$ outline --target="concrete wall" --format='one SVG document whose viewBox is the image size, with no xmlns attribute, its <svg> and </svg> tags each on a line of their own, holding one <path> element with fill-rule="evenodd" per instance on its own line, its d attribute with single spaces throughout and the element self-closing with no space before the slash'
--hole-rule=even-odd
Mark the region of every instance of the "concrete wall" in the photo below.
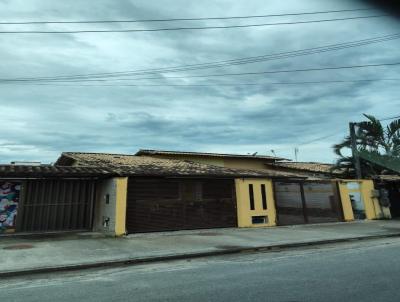
<svg viewBox="0 0 400 302">
<path fill-rule="evenodd" d="M 374 184 L 372 180 L 356 180 L 340 180 L 338 181 L 344 215 L 345 221 L 350 221 L 355 219 L 354 213 L 349 195 L 353 193 L 360 194 L 363 204 L 365 211 L 366 219 L 372 220 L 375 219 L 390 219 L 391 217 L 389 208 L 381 206 L 378 198 L 374 194 Z"/>
<path fill-rule="evenodd" d="M 348 191 L 347 183 L 342 181 L 339 181 L 338 183 L 340 196 L 342 205 L 344 220 L 347 221 L 353 221 L 354 219 L 354 215 L 353 211 L 349 194 L 350 194 L 349 189 Z"/>
<path fill-rule="evenodd" d="M 380 205 L 378 197 L 374 196 L 373 193 L 374 189 L 374 184 L 372 180 L 363 180 L 361 184 L 361 188 L 362 194 L 364 197 L 365 195 L 364 200 L 368 200 L 368 207 L 366 204 L 366 210 L 368 210 L 367 215 L 367 219 L 391 219 L 390 210 L 388 207 L 384 207 Z"/>
<path fill-rule="evenodd" d="M 248 178 L 250 179 L 235 179 L 235 185 L 237 205 L 238 227 L 256 227 L 275 226 L 277 219 L 272 180 L 268 179 Z M 96 231 L 104 232 L 114 236 L 120 236 L 126 233 L 126 209 L 127 187 L 128 178 L 120 177 L 99 181 L 97 189 L 93 229 Z M 337 180 L 341 197 L 343 212 L 345 221 L 351 221 L 355 219 L 354 213 L 349 195 L 357 191 L 362 198 L 363 206 L 365 210 L 366 219 L 377 219 L 390 218 L 390 210 L 381 206 L 378 199 L 374 196 L 374 185 L 372 181 L 368 180 Z M 253 184 L 254 209 L 252 210 L 250 206 L 249 184 Z M 263 209 L 262 202 L 262 184 L 266 189 L 266 195 L 267 209 Z M 267 219 L 260 223 L 262 217 Z"/>
<path fill-rule="evenodd" d="M 262 159 L 250 159 L 242 158 L 238 159 L 234 158 L 225 158 L 224 161 L 224 167 L 231 168 L 243 169 L 258 170 L 266 170 L 266 168 L 265 163 L 269 161 Z"/>
<path fill-rule="evenodd" d="M 276 211 L 274 198 L 272 181 L 268 179 L 235 179 L 237 205 L 238 225 L 240 227 L 255 227 L 276 226 Z M 267 210 L 263 209 L 262 204 L 261 185 L 264 184 L 266 189 Z M 251 210 L 250 203 L 249 188 L 249 184 L 253 184 L 254 200 L 254 210 Z M 266 223 L 253 223 L 253 216 L 267 217 Z"/>
<path fill-rule="evenodd" d="M 95 212 L 93 224 L 93 230 L 106 233 L 110 235 L 117 236 L 125 234 L 126 197 L 127 191 L 127 178 L 123 177 L 118 177 L 100 181 L 97 186 L 97 190 L 95 206 Z"/>
</svg>

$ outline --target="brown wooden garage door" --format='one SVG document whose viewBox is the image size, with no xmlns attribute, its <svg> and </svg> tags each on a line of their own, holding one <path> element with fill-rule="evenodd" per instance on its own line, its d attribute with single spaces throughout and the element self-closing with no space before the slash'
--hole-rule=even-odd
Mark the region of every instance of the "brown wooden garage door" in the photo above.
<svg viewBox="0 0 400 302">
<path fill-rule="evenodd" d="M 128 233 L 191 229 L 230 227 L 237 227 L 236 204 L 233 180 L 204 180 L 150 179 L 138 179 L 130 178 L 128 185 L 127 211 L 126 226 Z"/>
<path fill-rule="evenodd" d="M 311 223 L 335 222 L 343 220 L 343 214 L 341 206 L 340 197 L 335 183 L 330 181 L 306 181 L 302 182 L 277 182 L 274 184 L 275 190 L 275 196 L 277 209 L 278 225 L 289 225 Z"/>
</svg>

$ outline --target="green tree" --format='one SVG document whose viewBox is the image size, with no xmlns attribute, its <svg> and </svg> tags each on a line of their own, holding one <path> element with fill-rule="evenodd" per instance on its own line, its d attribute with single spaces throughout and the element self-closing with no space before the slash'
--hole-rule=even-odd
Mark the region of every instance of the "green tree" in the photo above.
<svg viewBox="0 0 400 302">
<path fill-rule="evenodd" d="M 371 115 L 363 114 L 368 120 L 357 123 L 356 138 L 357 151 L 359 155 L 361 168 L 363 177 L 368 177 L 380 174 L 393 174 L 393 172 L 400 173 L 400 119 L 395 120 L 385 126 L 376 118 Z M 344 177 L 355 178 L 354 159 L 351 155 L 344 155 L 351 152 L 351 141 L 350 136 L 346 136 L 342 142 L 333 146 L 334 151 L 339 157 L 332 172 L 339 173 Z"/>
</svg>

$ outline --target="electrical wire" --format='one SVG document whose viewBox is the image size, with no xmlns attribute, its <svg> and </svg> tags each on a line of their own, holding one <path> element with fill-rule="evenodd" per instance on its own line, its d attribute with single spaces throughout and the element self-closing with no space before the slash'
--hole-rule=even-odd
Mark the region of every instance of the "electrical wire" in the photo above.
<svg viewBox="0 0 400 302">
<path fill-rule="evenodd" d="M 328 135 L 313 139 L 314 140 L 307 141 L 303 143 L 297 145 L 297 147 L 307 145 L 311 143 L 315 142 L 328 138 L 338 135 L 338 134 L 344 132 L 341 130 L 334 133 Z M 384 121 L 396 119 L 400 119 L 400 114 L 399 116 L 385 117 L 377 120 L 380 121 Z"/>
<path fill-rule="evenodd" d="M 297 147 L 303 146 L 312 143 L 323 140 L 324 139 L 332 137 L 337 135 L 343 131 L 337 131 L 337 132 L 327 135 L 317 138 L 311 140 L 297 145 Z"/>
<path fill-rule="evenodd" d="M 0 25 L 19 25 L 54 24 L 87 24 L 110 23 L 134 23 L 157 22 L 164 22 L 187 21 L 194 21 L 217 20 L 244 19 L 261 18 L 273 17 L 293 16 L 336 13 L 349 12 L 362 11 L 377 10 L 373 8 L 357 8 L 355 9 L 330 10 L 326 11 L 303 12 L 295 13 L 272 14 L 258 15 L 235 16 L 221 17 L 208 17 L 186 18 L 153 19 L 126 20 L 97 20 L 63 21 L 20 21 L 0 22 Z"/>
<path fill-rule="evenodd" d="M 353 47 L 357 47 L 376 43 L 380 43 L 393 40 L 400 38 L 400 33 L 392 34 L 348 42 L 345 42 L 298 50 L 285 52 L 275 53 L 257 56 L 240 58 L 228 60 L 176 66 L 163 68 L 157 68 L 134 70 L 99 73 L 81 74 L 69 75 L 63 75 L 47 77 L 27 77 L 11 78 L 7 79 L 3 78 L 0 81 L 37 81 L 61 79 L 67 79 L 102 78 L 107 78 L 125 75 L 125 76 L 154 74 L 165 73 L 170 73 L 183 71 L 200 70 L 213 68 L 217 68 L 233 66 L 253 63 L 301 56 L 339 50 Z"/>
<path fill-rule="evenodd" d="M 198 30 L 221 29 L 246 28 L 253 27 L 259 27 L 272 26 L 285 25 L 306 24 L 328 22 L 342 21 L 349 20 L 364 19 L 386 17 L 391 16 L 387 14 L 383 14 L 381 15 L 376 15 L 360 16 L 340 18 L 327 19 L 300 21 L 286 22 L 266 23 L 235 25 L 207 26 L 180 27 L 162 28 L 152 28 L 130 29 L 109 29 L 97 30 L 93 29 L 83 30 L 63 30 L 57 31 L 35 30 L 25 31 L 27 30 L 0 31 L 0 34 L 74 34 L 97 33 L 122 33 L 145 32 L 177 31 L 186 30 Z"/>
<path fill-rule="evenodd" d="M 381 119 L 378 120 L 380 121 L 384 121 L 396 119 L 400 119 L 400 114 L 399 116 L 387 117 L 385 117 Z"/>
<path fill-rule="evenodd" d="M 105 79 L 90 79 L 68 80 L 55 80 L 51 82 L 98 82 L 121 81 L 125 81 L 148 80 L 154 80 L 177 79 L 200 78 L 216 77 L 237 76 L 259 75 L 264 74 L 275 74 L 286 73 L 309 72 L 319 71 L 334 70 L 350 69 L 363 68 L 378 67 L 387 66 L 395 66 L 400 65 L 400 62 L 395 62 L 393 63 L 369 64 L 360 65 L 340 66 L 329 67 L 311 68 L 300 69 L 282 70 L 263 71 L 257 72 L 229 73 L 216 74 L 196 75 L 177 76 L 161 77 L 154 77 L 132 78 L 127 78 Z"/>
<path fill-rule="evenodd" d="M 311 81 L 285 82 L 277 82 L 255 83 L 225 83 L 203 84 L 121 84 L 117 83 L 111 84 L 69 84 L 47 83 L 25 82 L 14 82 L 0 83 L 0 85 L 20 85 L 49 86 L 72 87 L 138 87 L 205 87 L 240 86 L 257 86 L 280 85 L 292 85 L 315 84 L 331 84 L 350 83 L 367 82 L 390 81 L 400 81 L 400 78 L 396 79 L 397 78 L 385 78 L 381 79 L 366 79 L 344 80 Z"/>
</svg>

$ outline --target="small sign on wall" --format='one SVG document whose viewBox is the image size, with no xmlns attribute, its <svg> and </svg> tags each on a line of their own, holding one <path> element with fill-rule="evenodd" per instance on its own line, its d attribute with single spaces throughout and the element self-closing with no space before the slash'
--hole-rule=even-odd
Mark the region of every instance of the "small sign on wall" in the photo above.
<svg viewBox="0 0 400 302">
<path fill-rule="evenodd" d="M 0 233 L 14 231 L 15 227 L 18 207 L 21 187 L 21 183 L 17 182 L 12 182 L 0 182 Z"/>
</svg>

